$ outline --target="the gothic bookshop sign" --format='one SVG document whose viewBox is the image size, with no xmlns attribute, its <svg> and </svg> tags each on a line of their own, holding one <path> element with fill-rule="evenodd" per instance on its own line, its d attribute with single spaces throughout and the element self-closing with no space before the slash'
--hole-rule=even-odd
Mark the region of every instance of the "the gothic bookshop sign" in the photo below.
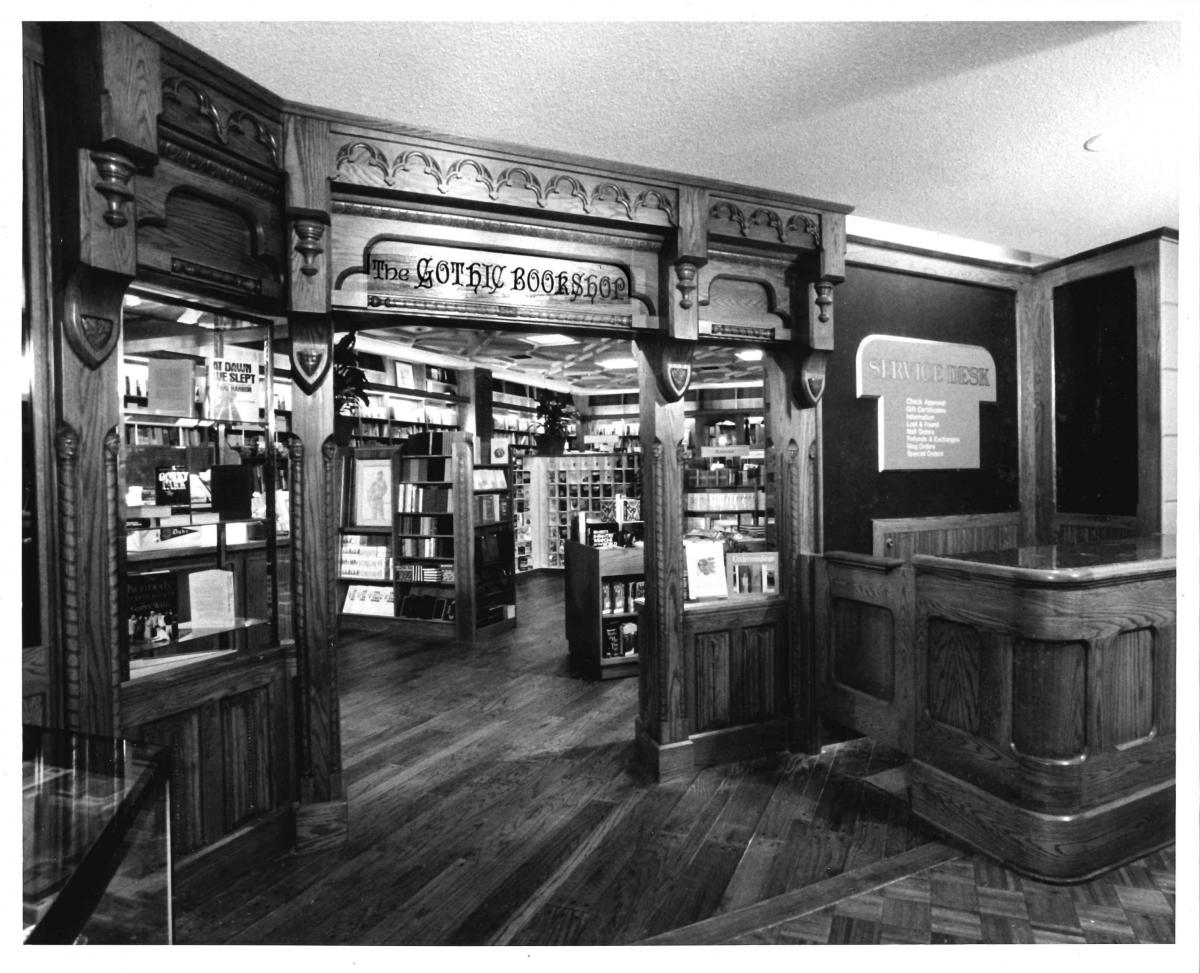
<svg viewBox="0 0 1200 973">
<path fill-rule="evenodd" d="M 628 326 L 632 323 L 629 278 L 625 269 L 616 265 L 396 241 L 381 241 L 369 251 L 366 266 L 368 308 L 526 318 Z"/>
<path fill-rule="evenodd" d="M 994 360 L 986 349 L 976 346 L 872 334 L 861 341 L 856 356 L 857 398 L 878 398 L 878 470 L 977 469 L 979 465 L 979 402 L 996 402 L 996 378 Z"/>
</svg>

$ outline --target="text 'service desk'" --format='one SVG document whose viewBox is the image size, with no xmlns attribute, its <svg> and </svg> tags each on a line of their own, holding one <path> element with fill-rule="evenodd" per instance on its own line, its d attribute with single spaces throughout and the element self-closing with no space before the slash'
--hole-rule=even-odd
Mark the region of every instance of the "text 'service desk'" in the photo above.
<svg viewBox="0 0 1200 973">
<path fill-rule="evenodd" d="M 1051 881 L 1078 881 L 1174 841 L 1175 677 L 1175 548 L 1173 535 L 1068 547 L 1054 546 L 950 556 L 915 555 L 917 716 L 912 781 L 913 810 L 928 822 L 1025 873 Z"/>
</svg>

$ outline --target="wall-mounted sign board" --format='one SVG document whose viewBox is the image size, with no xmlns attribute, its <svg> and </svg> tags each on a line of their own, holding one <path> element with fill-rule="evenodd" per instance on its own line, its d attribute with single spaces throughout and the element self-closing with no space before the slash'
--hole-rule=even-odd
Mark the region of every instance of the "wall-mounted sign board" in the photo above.
<svg viewBox="0 0 1200 973">
<path fill-rule="evenodd" d="M 979 403 L 996 401 L 996 377 L 994 361 L 987 349 L 977 346 L 882 335 L 869 335 L 860 342 L 856 358 L 857 398 L 878 398 L 878 470 L 979 469 L 979 448 Z"/>
<path fill-rule="evenodd" d="M 385 239 L 370 245 L 362 270 L 367 308 L 428 313 L 629 327 L 633 324 L 629 274 L 625 268 L 611 264 Z"/>
</svg>

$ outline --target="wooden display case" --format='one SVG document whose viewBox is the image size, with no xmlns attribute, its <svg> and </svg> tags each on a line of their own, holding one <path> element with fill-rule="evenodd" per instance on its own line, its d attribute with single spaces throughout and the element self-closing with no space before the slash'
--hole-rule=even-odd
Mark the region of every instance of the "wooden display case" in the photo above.
<svg viewBox="0 0 1200 973">
<path fill-rule="evenodd" d="M 597 548 L 568 539 L 565 545 L 565 625 L 570 659 L 573 666 L 587 678 L 601 680 L 636 675 L 638 667 L 639 616 L 633 601 L 641 597 L 644 584 L 644 548 Z"/>
</svg>

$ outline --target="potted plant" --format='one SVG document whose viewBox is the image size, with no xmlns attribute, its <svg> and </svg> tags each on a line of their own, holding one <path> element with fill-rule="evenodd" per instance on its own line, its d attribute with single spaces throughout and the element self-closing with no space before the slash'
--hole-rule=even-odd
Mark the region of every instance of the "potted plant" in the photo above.
<svg viewBox="0 0 1200 973">
<path fill-rule="evenodd" d="M 356 333 L 351 331 L 338 340 L 334 348 L 333 371 L 333 382 L 335 406 L 335 439 L 339 445 L 347 445 L 353 432 L 354 422 L 361 406 L 370 403 L 366 391 L 367 380 L 365 371 L 360 367 L 355 344 Z"/>
<path fill-rule="evenodd" d="M 573 422 L 579 418 L 579 412 L 569 399 L 557 393 L 546 391 L 538 401 L 536 420 L 533 427 L 539 455 L 559 455 L 563 452 L 567 439 L 571 436 Z"/>
</svg>

